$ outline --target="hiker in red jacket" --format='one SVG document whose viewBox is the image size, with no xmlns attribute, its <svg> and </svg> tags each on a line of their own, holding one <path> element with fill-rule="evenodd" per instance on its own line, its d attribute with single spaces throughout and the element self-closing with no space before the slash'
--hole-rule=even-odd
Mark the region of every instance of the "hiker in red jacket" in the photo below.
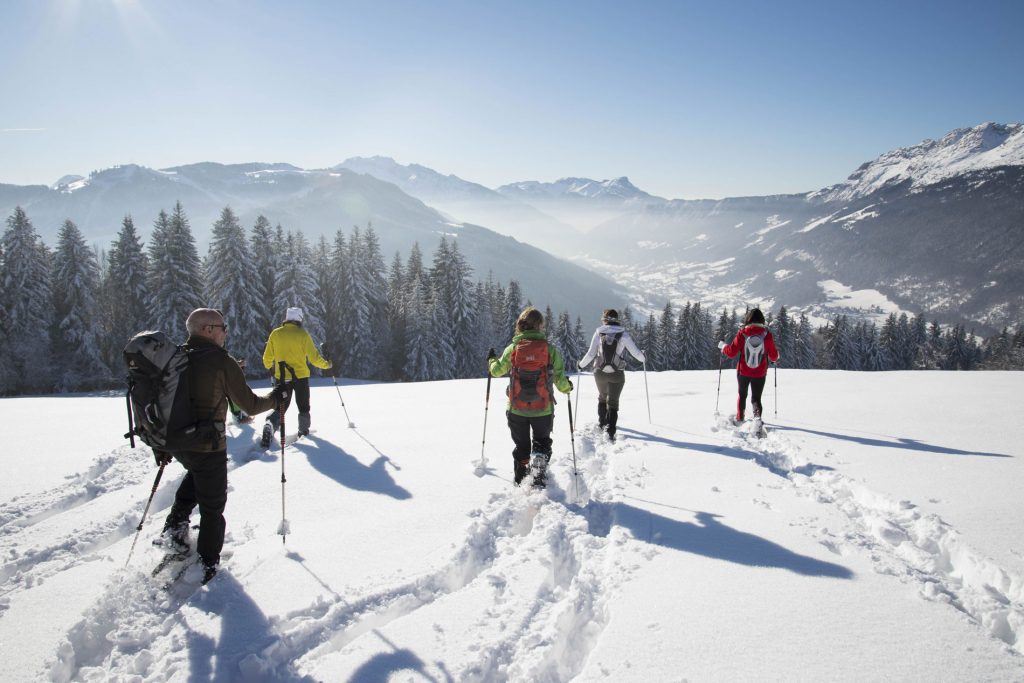
<svg viewBox="0 0 1024 683">
<path fill-rule="evenodd" d="M 769 361 L 773 363 L 778 362 L 779 356 L 772 333 L 766 328 L 764 314 L 755 307 L 744 316 L 744 324 L 730 344 L 719 340 L 718 347 L 728 358 L 734 358 L 739 355 L 737 373 L 739 392 L 737 404 L 736 422 L 743 422 L 748 389 L 752 389 L 751 400 L 754 417 L 760 419 L 762 412 L 761 396 L 765 385 Z"/>
</svg>

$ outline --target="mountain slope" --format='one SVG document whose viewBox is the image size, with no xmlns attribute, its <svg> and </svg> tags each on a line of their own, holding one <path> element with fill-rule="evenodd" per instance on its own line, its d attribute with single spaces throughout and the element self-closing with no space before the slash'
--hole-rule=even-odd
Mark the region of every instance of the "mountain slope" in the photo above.
<svg viewBox="0 0 1024 683">
<path fill-rule="evenodd" d="M 390 183 L 344 169 L 312 172 L 286 164 L 237 164 L 200 163 L 157 171 L 132 165 L 105 170 L 60 189 L 37 187 L 0 186 L 0 211 L 8 215 L 21 204 L 46 242 L 52 246 L 59 226 L 66 217 L 76 222 L 88 240 L 106 247 L 115 237 L 125 214 L 131 214 L 145 240 L 159 210 L 170 210 L 176 201 L 182 202 L 202 250 L 223 207 L 230 205 L 247 228 L 261 214 L 288 230 L 302 230 L 313 243 L 323 234 L 331 240 L 339 228 L 349 233 L 353 226 L 373 225 L 387 261 L 397 251 L 405 257 L 415 241 L 429 258 L 443 234 L 460 239 L 460 247 L 479 280 L 492 273 L 499 282 L 519 279 L 525 296 L 556 311 L 569 310 L 578 314 L 599 310 L 625 297 L 611 282 L 579 266 L 555 258 L 546 252 L 481 227 L 455 222 Z"/>
</svg>

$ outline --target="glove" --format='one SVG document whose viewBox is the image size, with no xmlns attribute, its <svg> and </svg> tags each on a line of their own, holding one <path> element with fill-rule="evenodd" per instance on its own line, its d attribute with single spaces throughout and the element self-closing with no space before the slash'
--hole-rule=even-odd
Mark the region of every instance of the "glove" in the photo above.
<svg viewBox="0 0 1024 683">
<path fill-rule="evenodd" d="M 718 347 L 720 351 L 721 350 L 725 348 L 726 344 L 725 342 L 720 340 L 718 343 Z"/>
<path fill-rule="evenodd" d="M 569 387 L 567 392 L 565 393 L 570 393 L 573 391 L 574 387 L 572 381 L 567 379 L 567 380 Z"/>
<path fill-rule="evenodd" d="M 328 360 L 327 363 L 327 368 L 328 370 L 333 368 L 333 362 Z"/>
<path fill-rule="evenodd" d="M 583 365 L 582 361 L 578 361 L 577 364 L 577 368 L 581 370 L 584 368 L 584 363 Z"/>
<path fill-rule="evenodd" d="M 489 362 L 491 359 L 496 359 L 496 353 L 494 348 L 493 347 L 489 349 L 487 358 Z"/>
<path fill-rule="evenodd" d="M 170 453 L 163 451 L 154 449 L 153 452 L 157 466 L 164 466 L 172 462 L 172 457 Z"/>
<path fill-rule="evenodd" d="M 291 385 L 286 383 L 275 385 L 271 393 L 271 395 L 278 406 L 289 402 L 291 393 Z"/>
</svg>

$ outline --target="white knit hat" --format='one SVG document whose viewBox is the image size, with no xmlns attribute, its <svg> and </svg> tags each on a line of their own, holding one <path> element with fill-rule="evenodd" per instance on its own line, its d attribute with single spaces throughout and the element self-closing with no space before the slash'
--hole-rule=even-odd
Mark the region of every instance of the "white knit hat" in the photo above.
<svg viewBox="0 0 1024 683">
<path fill-rule="evenodd" d="M 286 311 L 285 321 L 303 322 L 303 310 L 299 307 L 288 307 Z"/>
</svg>

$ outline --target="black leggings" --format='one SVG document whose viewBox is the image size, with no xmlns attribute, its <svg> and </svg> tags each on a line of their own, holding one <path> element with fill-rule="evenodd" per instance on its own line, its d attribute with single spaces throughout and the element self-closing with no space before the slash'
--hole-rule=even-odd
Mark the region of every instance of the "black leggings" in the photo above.
<svg viewBox="0 0 1024 683">
<path fill-rule="evenodd" d="M 739 392 L 737 404 L 737 419 L 743 420 L 748 390 L 748 386 L 751 390 L 751 402 L 754 417 L 760 417 L 762 413 L 762 408 L 761 397 L 766 381 L 766 377 L 750 377 L 737 373 Z"/>
</svg>

